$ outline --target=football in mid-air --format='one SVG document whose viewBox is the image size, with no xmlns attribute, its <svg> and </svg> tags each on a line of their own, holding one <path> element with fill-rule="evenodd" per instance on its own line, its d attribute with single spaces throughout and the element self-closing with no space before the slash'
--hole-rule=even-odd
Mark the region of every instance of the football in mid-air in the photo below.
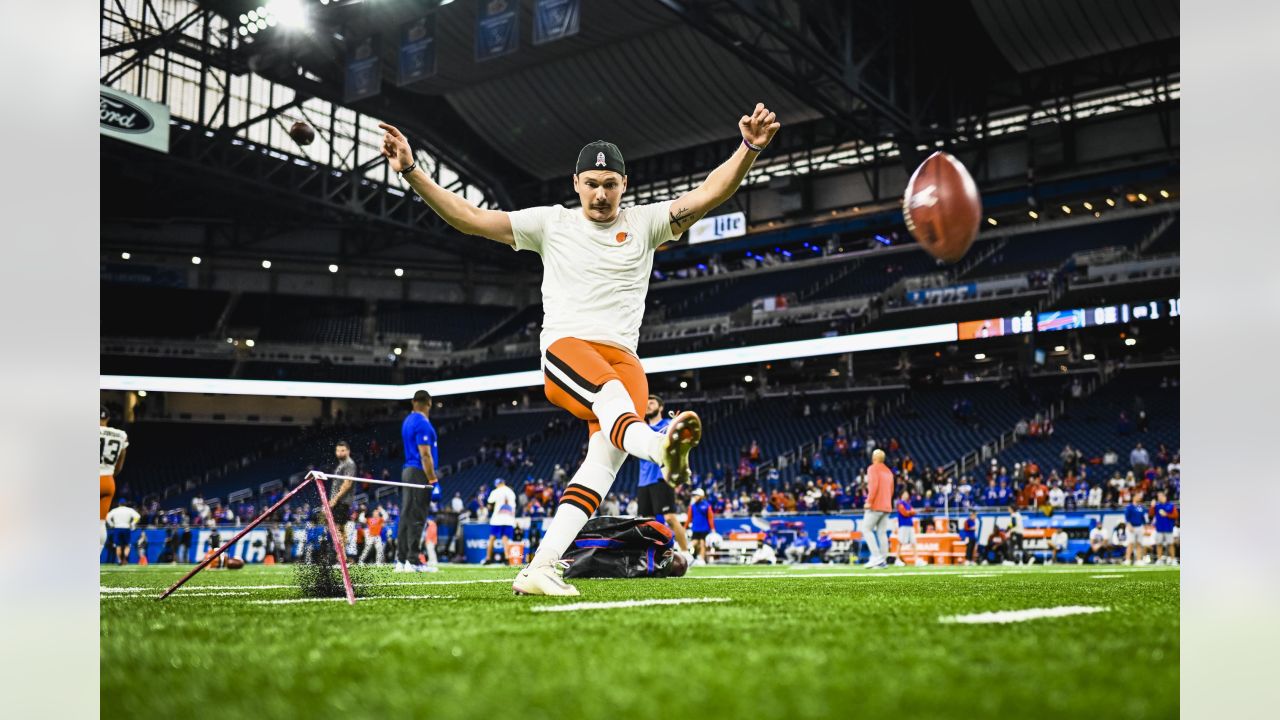
<svg viewBox="0 0 1280 720">
<path fill-rule="evenodd" d="M 289 134 L 299 146 L 305 146 L 311 144 L 315 139 L 315 130 L 305 122 L 297 121 L 290 127 Z"/>
<path fill-rule="evenodd" d="M 903 212 L 906 226 L 918 243 L 928 252 L 944 262 L 953 263 L 961 259 L 971 246 L 977 234 L 982 212 L 981 201 L 975 182 L 964 166 L 954 156 L 938 150 L 928 157 L 913 173 L 907 185 L 903 200 Z"/>
</svg>

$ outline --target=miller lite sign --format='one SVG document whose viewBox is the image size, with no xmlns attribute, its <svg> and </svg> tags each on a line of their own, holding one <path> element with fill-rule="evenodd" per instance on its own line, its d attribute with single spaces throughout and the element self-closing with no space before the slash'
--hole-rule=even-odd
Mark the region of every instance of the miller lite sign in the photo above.
<svg viewBox="0 0 1280 720">
<path fill-rule="evenodd" d="M 169 131 L 170 115 L 167 107 L 106 86 L 100 86 L 100 134 L 116 138 L 167 153 L 169 149 Z"/>
<path fill-rule="evenodd" d="M 746 235 L 746 220 L 744 211 L 727 214 L 704 218 L 693 225 L 689 231 L 689 243 L 694 244 L 713 241 Z"/>
</svg>

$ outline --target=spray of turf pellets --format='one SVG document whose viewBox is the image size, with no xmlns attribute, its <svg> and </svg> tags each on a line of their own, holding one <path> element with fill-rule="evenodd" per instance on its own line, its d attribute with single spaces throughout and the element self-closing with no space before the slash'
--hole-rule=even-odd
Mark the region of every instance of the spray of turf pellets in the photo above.
<svg viewBox="0 0 1280 720">
<path fill-rule="evenodd" d="M 313 542 L 310 538 L 302 561 L 294 565 L 294 580 L 302 596 L 316 598 L 345 597 L 345 589 L 331 541 L 327 533 L 318 533 Z M 368 586 L 367 567 L 352 564 L 349 558 L 348 569 L 356 597 L 364 596 L 363 588 Z"/>
</svg>

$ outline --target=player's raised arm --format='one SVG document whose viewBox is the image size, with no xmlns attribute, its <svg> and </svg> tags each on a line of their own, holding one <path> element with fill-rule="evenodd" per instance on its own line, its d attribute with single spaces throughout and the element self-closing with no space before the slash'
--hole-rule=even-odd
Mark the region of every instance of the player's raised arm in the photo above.
<svg viewBox="0 0 1280 720">
<path fill-rule="evenodd" d="M 385 130 L 382 151 L 392 170 L 400 174 L 419 196 L 452 227 L 466 234 L 480 236 L 514 247 L 514 236 L 510 221 L 506 212 L 480 208 L 473 205 L 464 198 L 441 187 L 421 168 L 417 166 L 414 156 L 405 136 L 394 126 L 379 122 L 379 127 Z"/>
<path fill-rule="evenodd" d="M 760 151 L 769 144 L 780 126 L 776 119 L 776 114 L 768 110 L 763 103 L 758 103 L 751 114 L 742 116 L 738 124 L 743 140 L 729 159 L 713 171 L 702 184 L 674 201 L 670 210 L 670 222 L 672 235 L 678 236 L 712 210 L 730 198 L 739 187 Z"/>
</svg>

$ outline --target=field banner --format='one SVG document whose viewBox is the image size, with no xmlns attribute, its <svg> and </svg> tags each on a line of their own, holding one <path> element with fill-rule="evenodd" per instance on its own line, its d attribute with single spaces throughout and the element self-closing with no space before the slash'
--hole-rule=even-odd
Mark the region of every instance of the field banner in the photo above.
<svg viewBox="0 0 1280 720">
<path fill-rule="evenodd" d="M 100 134 L 136 144 L 165 153 L 169 152 L 169 134 L 170 112 L 165 105 L 147 100 L 100 84 Z"/>
<path fill-rule="evenodd" d="M 477 15 L 475 51 L 475 58 L 477 62 L 491 59 L 512 53 L 519 47 L 519 4 L 517 0 L 480 0 Z"/>
<path fill-rule="evenodd" d="M 400 27 L 400 41 L 398 61 L 397 85 L 405 85 L 436 75 L 436 15 L 432 13 L 422 18 L 405 23 Z"/>
<path fill-rule="evenodd" d="M 580 0 L 536 0 L 534 10 L 534 21 L 533 42 L 535 46 L 574 35 L 579 32 L 580 18 Z"/>
<path fill-rule="evenodd" d="M 348 45 L 345 70 L 344 102 L 351 102 L 377 95 L 381 89 L 380 38 L 377 34 L 356 39 Z"/>
</svg>

